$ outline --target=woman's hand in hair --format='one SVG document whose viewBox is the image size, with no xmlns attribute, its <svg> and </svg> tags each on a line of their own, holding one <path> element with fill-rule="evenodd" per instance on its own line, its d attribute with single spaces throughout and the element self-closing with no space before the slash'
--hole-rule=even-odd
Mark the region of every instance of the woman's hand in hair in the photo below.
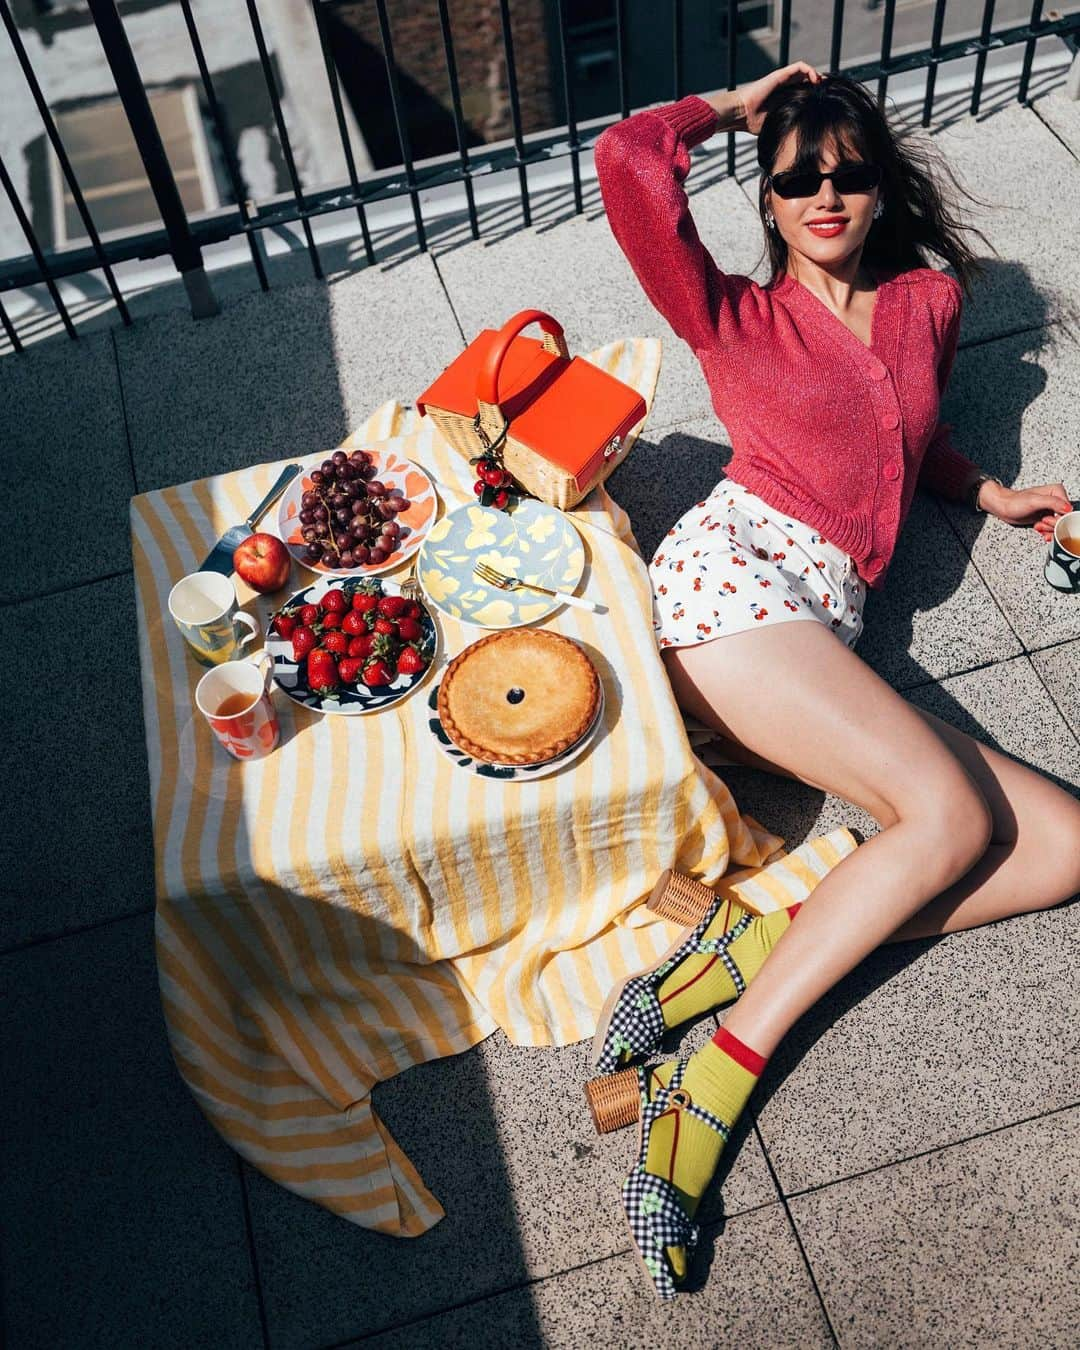
<svg viewBox="0 0 1080 1350">
<path fill-rule="evenodd" d="M 807 82 L 817 84 L 825 77 L 806 62 L 795 62 L 776 70 L 756 81 L 740 87 L 737 91 L 743 105 L 746 129 L 754 135 L 759 134 L 770 108 L 770 97 L 786 85 Z"/>
</svg>

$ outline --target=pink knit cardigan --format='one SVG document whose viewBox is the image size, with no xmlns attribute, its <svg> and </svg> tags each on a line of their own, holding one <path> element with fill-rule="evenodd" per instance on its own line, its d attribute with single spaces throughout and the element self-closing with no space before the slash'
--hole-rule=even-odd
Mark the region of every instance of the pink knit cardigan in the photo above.
<svg viewBox="0 0 1080 1350">
<path fill-rule="evenodd" d="M 595 163 L 611 229 L 651 302 L 696 354 L 734 451 L 727 472 L 775 508 L 804 521 L 854 558 L 860 576 L 880 589 L 918 482 L 945 497 L 958 500 L 979 469 L 950 444 L 950 425 L 938 421 L 939 403 L 955 359 L 962 303 L 959 282 L 929 267 L 879 277 L 869 348 L 811 291 L 789 275 L 763 287 L 746 276 L 722 272 L 699 238 L 682 185 L 690 169 L 690 149 L 717 131 L 718 115 L 702 98 L 693 95 L 669 105 L 640 112 L 604 131 L 595 148 Z"/>
</svg>

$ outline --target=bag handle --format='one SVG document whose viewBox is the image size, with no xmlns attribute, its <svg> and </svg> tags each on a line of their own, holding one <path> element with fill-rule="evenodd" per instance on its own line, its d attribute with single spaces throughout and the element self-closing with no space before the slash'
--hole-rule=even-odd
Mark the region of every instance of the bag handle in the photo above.
<svg viewBox="0 0 1080 1350">
<path fill-rule="evenodd" d="M 543 348 L 553 355 L 568 359 L 569 355 L 562 325 L 549 314 L 537 309 L 525 309 L 512 316 L 498 332 L 480 369 L 477 380 L 477 405 L 476 426 L 484 433 L 490 444 L 501 439 L 509 426 L 500 409 L 498 391 L 499 377 L 504 359 L 515 337 L 524 329 L 534 323 L 538 323 L 544 333 Z"/>
</svg>

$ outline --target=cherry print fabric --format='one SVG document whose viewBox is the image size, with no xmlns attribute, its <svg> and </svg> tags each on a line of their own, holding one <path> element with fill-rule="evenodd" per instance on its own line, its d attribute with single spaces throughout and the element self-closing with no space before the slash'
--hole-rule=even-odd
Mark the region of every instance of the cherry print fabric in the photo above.
<svg viewBox="0 0 1080 1350">
<path fill-rule="evenodd" d="M 852 648 L 862 632 L 866 584 L 856 571 L 853 559 L 806 524 L 772 508 L 746 487 L 731 479 L 722 479 L 708 497 L 685 513 L 666 534 L 648 567 L 653 591 L 653 628 L 659 648 L 683 647 L 775 623 L 808 620 L 822 623 Z"/>
</svg>

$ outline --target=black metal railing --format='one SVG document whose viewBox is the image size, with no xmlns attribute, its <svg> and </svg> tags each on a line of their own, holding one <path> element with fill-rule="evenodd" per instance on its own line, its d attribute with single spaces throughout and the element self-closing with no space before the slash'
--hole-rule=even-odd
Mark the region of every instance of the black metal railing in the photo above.
<svg viewBox="0 0 1080 1350">
<path fill-rule="evenodd" d="M 0 262 L 0 293 L 44 284 L 69 336 L 78 332 L 58 287 L 60 279 L 100 270 L 123 323 L 132 321 L 114 270 L 117 264 L 137 259 L 170 258 L 183 279 L 196 318 L 218 312 L 202 259 L 205 247 L 232 239 L 245 238 L 261 288 L 269 288 L 262 233 L 299 223 L 315 276 L 323 275 L 313 224 L 322 216 L 348 209 L 356 211 L 367 261 L 376 260 L 367 210 L 374 203 L 407 196 L 411 202 L 417 247 L 426 251 L 428 240 L 420 194 L 436 186 L 463 184 L 472 237 L 481 235 L 473 182 L 480 176 L 516 169 L 523 222 L 531 224 L 528 166 L 564 157 L 570 158 L 576 212 L 584 209 L 580 160 L 612 117 L 590 120 L 588 133 L 582 136 L 567 38 L 573 0 L 547 0 L 554 25 L 565 124 L 525 137 L 509 0 L 500 0 L 498 11 L 512 133 L 507 145 L 470 149 L 447 0 L 430 0 L 439 21 L 457 153 L 419 162 L 414 158 L 387 0 L 374 0 L 383 62 L 400 160 L 398 167 L 359 174 L 346 120 L 341 84 L 325 18 L 330 0 L 310 0 L 348 181 L 328 189 L 303 189 L 256 0 L 245 3 L 291 191 L 258 206 L 250 202 L 241 171 L 238 147 L 228 128 L 189 0 L 179 1 L 233 204 L 190 219 L 185 209 L 115 0 L 87 0 L 161 218 L 162 227 L 102 240 L 7 1 L 0 0 L 0 16 L 89 243 L 52 251 L 42 246 L 8 169 L 0 158 L 0 183 L 27 244 L 28 254 Z M 1080 13 L 1044 19 L 1042 0 L 1034 0 L 1028 23 L 993 31 L 994 0 L 985 0 L 978 37 L 943 42 L 946 0 L 935 0 L 928 48 L 892 56 L 896 0 L 883 0 L 880 54 L 876 60 L 843 67 L 844 73 L 861 82 L 876 81 L 878 101 L 885 101 L 890 78 L 921 69 L 927 71 L 921 125 L 932 123 L 937 69 L 959 59 L 976 57 L 969 110 L 979 110 L 988 52 L 1015 46 L 1024 47 L 1016 100 L 1026 102 L 1036 42 L 1053 36 L 1077 54 Z M 627 0 L 612 0 L 616 70 L 614 98 L 620 119 L 631 113 Z M 683 0 L 672 0 L 671 97 L 680 97 L 686 90 Z M 726 15 L 726 77 L 729 90 L 738 84 L 739 0 L 728 0 Z M 828 70 L 840 71 L 845 0 L 833 0 Z M 791 0 L 780 0 L 777 57 L 781 66 L 790 60 Z M 0 298 L 0 324 L 15 351 L 23 349 L 20 337 Z M 735 134 L 727 136 L 727 171 L 735 173 Z"/>
</svg>

